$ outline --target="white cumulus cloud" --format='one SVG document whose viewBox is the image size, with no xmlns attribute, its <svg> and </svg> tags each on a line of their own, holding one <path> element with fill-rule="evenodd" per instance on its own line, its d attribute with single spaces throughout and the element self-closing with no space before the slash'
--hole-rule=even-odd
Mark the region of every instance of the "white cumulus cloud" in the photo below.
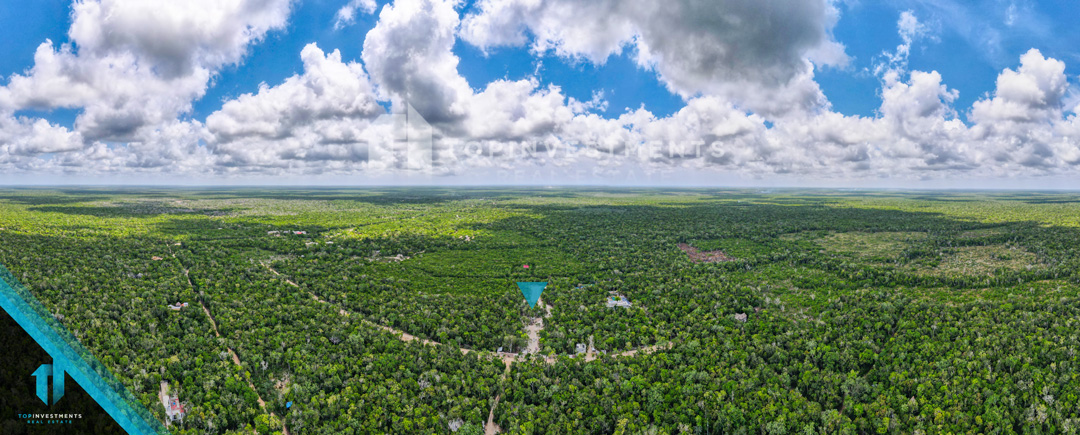
<svg viewBox="0 0 1080 435">
<path fill-rule="evenodd" d="M 582 58 L 598 64 L 629 49 L 640 66 L 654 70 L 669 88 L 686 98 L 704 93 L 722 95 L 753 111 L 774 114 L 786 112 L 783 108 L 814 108 L 823 100 L 810 72 L 810 60 L 823 64 L 844 65 L 848 60 L 842 46 L 830 35 L 839 13 L 828 0 L 773 1 L 745 0 L 720 2 L 651 0 L 631 2 L 607 0 L 585 2 L 570 0 L 481 0 L 478 11 L 465 18 L 461 31 L 463 39 L 483 49 L 524 44 L 531 39 L 533 51 L 551 51 L 563 57 Z M 777 98 L 786 99 L 781 105 L 767 103 Z"/>
<path fill-rule="evenodd" d="M 373 13 L 377 7 L 375 0 L 350 0 L 347 4 L 339 9 L 335 15 L 335 19 L 334 26 L 335 30 L 339 30 L 350 25 L 355 21 L 356 13 L 358 10 L 368 14 Z"/>
<path fill-rule="evenodd" d="M 355 62 L 343 62 L 339 51 L 324 53 L 315 43 L 306 46 L 301 53 L 305 72 L 288 78 L 281 84 L 272 87 L 262 84 L 257 94 L 246 94 L 225 103 L 221 109 L 207 117 L 206 127 L 213 136 L 210 147 L 231 165 L 278 165 L 287 160 L 357 160 L 366 140 L 363 134 L 371 121 L 385 112 L 376 99 L 374 90 L 362 66 Z"/>
<path fill-rule="evenodd" d="M 287 78 L 230 99 L 203 120 L 189 118 L 193 101 L 203 97 L 221 68 L 243 62 L 244 54 L 273 30 L 285 28 L 293 4 L 287 0 L 208 1 L 195 4 L 100 0 L 75 3 L 69 44 L 42 43 L 36 50 L 33 65 L 0 87 L 0 169 L 30 173 L 167 174 L 200 177 L 335 177 L 418 174 L 394 144 L 401 140 L 401 113 L 423 117 L 432 125 L 432 166 L 418 171 L 426 175 L 492 177 L 494 172 L 528 168 L 586 171 L 601 179 L 622 171 L 710 174 L 745 179 L 938 180 L 1076 175 L 1080 161 L 1080 122 L 1064 63 L 1033 48 L 1000 73 L 992 91 L 969 107 L 956 107 L 959 95 L 937 71 L 911 70 L 907 63 L 917 42 L 934 36 L 913 11 L 901 12 L 895 26 L 901 44 L 873 59 L 881 104 L 870 117 L 836 113 L 814 78 L 824 65 L 843 66 L 849 59 L 831 33 L 840 15 L 831 1 L 658 1 L 482 0 L 464 16 L 458 0 L 396 0 L 379 9 L 377 23 L 362 41 L 361 59 L 345 59 L 337 48 L 309 43 L 298 54 L 303 68 Z M 570 98 L 559 84 L 543 81 L 538 70 L 522 78 L 470 83 L 461 72 L 455 48 L 462 40 L 485 51 L 528 45 L 535 56 L 553 54 L 568 62 L 602 63 L 624 51 L 685 101 L 685 107 L 662 117 L 643 107 L 609 114 L 605 84 L 597 84 L 589 101 Z M 80 111 L 72 128 L 24 115 L 26 109 L 49 110 L 59 107 Z M 334 26 L 347 26 L 358 12 L 375 13 L 377 6 L 372 0 L 352 0 L 339 9 Z"/>
</svg>

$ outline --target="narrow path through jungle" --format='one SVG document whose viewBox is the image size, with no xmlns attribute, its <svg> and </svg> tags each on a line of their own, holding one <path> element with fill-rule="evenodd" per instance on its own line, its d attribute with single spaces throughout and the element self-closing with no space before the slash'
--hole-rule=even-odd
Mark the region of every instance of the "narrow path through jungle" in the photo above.
<svg viewBox="0 0 1080 435">
<path fill-rule="evenodd" d="M 539 336 L 544 327 L 544 319 L 551 317 L 552 306 L 544 303 L 541 297 L 537 302 L 544 305 L 545 311 L 544 317 L 527 318 L 525 329 L 528 336 L 528 344 L 526 350 L 520 353 L 512 353 L 500 352 L 495 355 L 504 362 L 506 368 L 500 378 L 500 384 L 505 380 L 509 373 L 512 363 L 526 360 L 528 355 L 538 355 L 540 350 Z M 361 322 L 393 334 L 404 342 L 417 341 L 425 344 L 442 345 L 441 343 L 431 340 L 417 337 L 401 330 L 362 319 Z M 493 401 L 485 427 L 485 434 L 491 435 L 501 432 L 501 428 L 494 422 L 494 412 L 501 398 L 501 394 L 497 394 Z M 646 354 L 652 353 L 660 349 L 666 349 L 672 346 L 670 342 L 663 345 L 656 345 L 610 354 L 610 356 L 632 356 L 639 353 Z M 294 288 L 302 288 L 291 279 L 281 274 L 264 261 L 259 263 Z M 588 349 L 583 358 L 587 362 L 597 359 L 591 336 Z M 558 360 L 556 355 L 541 355 L 546 364 L 553 364 Z M 308 294 L 315 300 L 323 304 L 336 305 L 323 299 L 309 290 Z M 350 316 L 349 312 L 337 305 L 339 314 L 343 316 Z M 458 348 L 462 354 L 467 354 L 473 350 L 463 348 Z"/>
<path fill-rule="evenodd" d="M 170 256 L 180 264 L 182 270 L 188 285 L 193 291 L 197 291 L 190 278 L 188 268 L 178 259 L 169 245 Z M 206 306 L 200 296 L 199 303 L 202 309 L 210 320 L 215 337 L 220 337 L 217 323 L 210 311 Z M 257 398 L 257 402 L 262 409 L 266 412 L 266 404 L 251 380 L 247 379 L 248 386 L 255 392 Z M 227 352 L 231 355 L 232 360 L 237 367 L 242 367 L 242 363 L 237 354 L 232 348 L 226 345 Z M 283 435 L 290 435 L 283 418 L 282 421 Z M 275 413 L 271 411 L 270 415 L 276 417 Z"/>
</svg>

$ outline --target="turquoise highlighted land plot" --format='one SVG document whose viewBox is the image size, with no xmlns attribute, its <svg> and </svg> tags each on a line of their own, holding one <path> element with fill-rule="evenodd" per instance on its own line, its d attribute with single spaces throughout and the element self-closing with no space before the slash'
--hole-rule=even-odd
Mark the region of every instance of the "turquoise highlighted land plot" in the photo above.
<svg viewBox="0 0 1080 435">
<path fill-rule="evenodd" d="M 534 308 L 542 293 L 548 283 L 546 282 L 516 282 L 526 300 L 529 304 L 530 308 Z"/>
</svg>

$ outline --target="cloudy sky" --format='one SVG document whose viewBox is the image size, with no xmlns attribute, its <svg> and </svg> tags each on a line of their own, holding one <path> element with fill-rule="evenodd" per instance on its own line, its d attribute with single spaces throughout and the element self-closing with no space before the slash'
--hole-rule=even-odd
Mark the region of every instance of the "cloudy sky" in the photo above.
<svg viewBox="0 0 1080 435">
<path fill-rule="evenodd" d="M 0 3 L 0 184 L 126 183 L 131 184 L 581 184 L 770 186 L 1077 188 L 1080 184 L 1080 31 L 1078 2 L 1007 0 L 475 0 L 82 0 Z"/>
</svg>

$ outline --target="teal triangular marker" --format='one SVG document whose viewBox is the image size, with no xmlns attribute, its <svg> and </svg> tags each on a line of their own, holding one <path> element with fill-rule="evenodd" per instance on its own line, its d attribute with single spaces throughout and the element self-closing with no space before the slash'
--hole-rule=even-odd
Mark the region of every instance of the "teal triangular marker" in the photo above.
<svg viewBox="0 0 1080 435">
<path fill-rule="evenodd" d="M 526 300 L 529 304 L 530 308 L 534 308 L 543 291 L 548 283 L 546 282 L 516 282 Z"/>
</svg>

